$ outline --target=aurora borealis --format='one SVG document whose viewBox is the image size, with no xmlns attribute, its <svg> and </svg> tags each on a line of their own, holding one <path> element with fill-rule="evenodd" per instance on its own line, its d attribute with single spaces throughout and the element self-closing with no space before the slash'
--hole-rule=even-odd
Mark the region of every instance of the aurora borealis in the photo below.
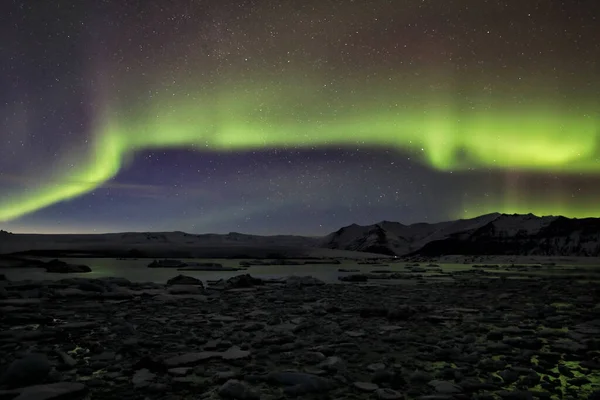
<svg viewBox="0 0 600 400">
<path fill-rule="evenodd" d="M 496 1 L 447 1 L 422 0 L 392 1 L 190 1 L 151 2 L 86 0 L 79 2 L 12 2 L 0 8 L 13 22 L 2 28 L 12 40 L 2 43 L 0 94 L 0 226 L 13 231 L 68 232 L 146 230 L 322 234 L 354 222 L 366 224 L 384 219 L 404 222 L 435 221 L 498 211 L 579 217 L 600 216 L 600 55 L 598 9 L 592 2 Z"/>
</svg>

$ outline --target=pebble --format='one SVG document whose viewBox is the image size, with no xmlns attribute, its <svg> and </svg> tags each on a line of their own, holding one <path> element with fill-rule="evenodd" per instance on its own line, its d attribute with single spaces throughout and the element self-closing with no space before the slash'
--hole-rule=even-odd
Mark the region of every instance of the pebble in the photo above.
<svg viewBox="0 0 600 400">
<path fill-rule="evenodd" d="M 355 382 L 354 381 L 353 386 L 361 391 L 368 392 L 373 392 L 379 388 L 380 387 L 376 384 L 368 382 Z"/>
<path fill-rule="evenodd" d="M 367 370 L 374 372 L 386 369 L 386 365 L 382 363 L 372 363 L 374 364 L 370 364 L 367 366 Z"/>
<path fill-rule="evenodd" d="M 67 398 L 71 399 L 82 398 L 88 391 L 87 387 L 82 383 L 70 382 L 60 382 L 56 383 L 31 386 L 24 388 L 14 400 L 55 400 Z"/>
<path fill-rule="evenodd" d="M 244 383 L 234 379 L 230 379 L 219 388 L 218 391 L 219 396 L 226 399 L 247 400 L 256 400 L 260 399 L 260 395 L 251 389 Z"/>
<path fill-rule="evenodd" d="M 137 388 L 145 387 L 149 385 L 151 380 L 153 380 L 156 376 L 157 375 L 151 372 L 147 369 L 142 369 L 135 372 L 132 378 L 132 384 Z"/>
<path fill-rule="evenodd" d="M 402 394 L 394 390 L 386 388 L 379 388 L 381 389 L 376 389 L 375 393 L 378 399 L 383 400 L 397 400 L 405 398 Z"/>
</svg>

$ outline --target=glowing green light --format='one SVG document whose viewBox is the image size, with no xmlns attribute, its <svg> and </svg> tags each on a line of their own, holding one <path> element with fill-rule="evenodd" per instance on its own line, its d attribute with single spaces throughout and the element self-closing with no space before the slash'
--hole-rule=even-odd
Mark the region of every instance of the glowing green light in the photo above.
<svg viewBox="0 0 600 400">
<path fill-rule="evenodd" d="M 490 201 L 484 204 L 474 205 L 466 205 L 465 209 L 457 212 L 454 216 L 456 218 L 471 218 L 490 213 L 497 212 L 507 214 L 524 214 L 533 213 L 538 216 L 567 216 L 571 218 L 584 218 L 600 216 L 600 205 L 596 204 L 585 204 L 562 201 L 555 201 L 551 199 L 540 199 L 536 201 L 529 201 L 525 200 L 517 201 Z"/>
<path fill-rule="evenodd" d="M 11 220 L 61 201 L 76 197 L 92 190 L 116 175 L 130 155 L 143 149 L 160 148 L 185 148 L 212 151 L 232 151 L 291 147 L 308 148 L 337 146 L 362 147 L 384 147 L 409 152 L 431 167 L 443 171 L 458 171 L 474 167 L 502 169 L 513 168 L 521 170 L 594 173 L 600 170 L 599 155 L 600 125 L 592 107 L 565 108 L 549 99 L 545 104 L 506 107 L 507 101 L 499 101 L 486 107 L 459 107 L 448 100 L 449 96 L 431 94 L 419 96 L 415 93 L 394 94 L 399 88 L 386 88 L 384 83 L 365 91 L 343 88 L 333 93 L 323 93 L 323 87 L 300 81 L 286 84 L 245 85 L 197 92 L 193 96 L 180 94 L 156 95 L 147 104 L 131 107 L 126 97 L 107 104 L 108 110 L 99 120 L 90 157 L 79 157 L 74 168 L 55 171 L 60 180 L 19 194 L 0 197 L 0 221 Z M 492 211 L 554 213 L 577 216 L 600 210 L 576 210 L 563 206 L 558 209 L 549 209 L 543 204 L 525 207 L 512 204 L 496 204 L 494 211 L 483 207 L 477 213 Z"/>
</svg>

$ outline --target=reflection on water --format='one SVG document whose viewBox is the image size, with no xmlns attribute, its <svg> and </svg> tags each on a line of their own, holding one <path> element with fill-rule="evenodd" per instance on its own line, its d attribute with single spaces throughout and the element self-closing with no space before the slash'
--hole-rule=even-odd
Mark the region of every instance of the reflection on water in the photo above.
<svg viewBox="0 0 600 400">
<path fill-rule="evenodd" d="M 147 259 L 121 260 L 106 258 L 63 258 L 64 261 L 74 264 L 83 264 L 92 268 L 92 273 L 63 274 L 49 273 L 39 268 L 8 268 L 1 271 L 9 280 L 57 280 L 72 277 L 100 278 L 105 277 L 122 277 L 134 282 L 150 282 L 164 283 L 169 279 L 177 275 L 182 274 L 195 277 L 204 281 L 209 280 L 226 279 L 240 274 L 249 273 L 254 276 L 266 279 L 279 278 L 292 275 L 303 276 L 310 275 L 327 282 L 338 282 L 338 277 L 353 274 L 345 272 L 339 272 L 338 269 L 350 269 L 362 272 L 370 272 L 383 269 L 395 272 L 406 272 L 405 263 L 392 263 L 386 266 L 357 264 L 357 261 L 343 260 L 341 264 L 329 265 L 262 265 L 248 267 L 247 271 L 178 271 L 174 269 L 150 268 L 146 266 L 153 260 Z M 241 260 L 220 259 L 208 260 L 204 259 L 200 260 L 185 259 L 185 261 L 210 262 L 220 263 L 225 267 L 238 267 Z M 470 269 L 470 265 L 456 264 L 442 264 L 443 270 Z M 50 260 L 39 258 L 44 261 Z"/>
</svg>

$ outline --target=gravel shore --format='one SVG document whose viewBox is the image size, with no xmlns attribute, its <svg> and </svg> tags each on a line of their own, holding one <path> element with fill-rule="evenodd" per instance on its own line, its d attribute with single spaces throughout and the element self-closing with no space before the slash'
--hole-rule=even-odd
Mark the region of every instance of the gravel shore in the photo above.
<svg viewBox="0 0 600 400">
<path fill-rule="evenodd" d="M 0 399 L 38 400 L 45 399 L 198 399 L 217 398 L 246 400 L 296 397 L 322 399 L 413 399 L 434 400 L 457 399 L 600 399 L 600 290 L 598 284 L 546 278 L 528 279 L 496 279 L 474 275 L 450 282 L 426 281 L 418 285 L 324 284 L 315 279 L 297 278 L 272 285 L 242 277 L 208 288 L 194 278 L 181 277 L 167 284 L 133 283 L 123 279 L 67 279 L 51 282 L 0 282 Z"/>
</svg>

